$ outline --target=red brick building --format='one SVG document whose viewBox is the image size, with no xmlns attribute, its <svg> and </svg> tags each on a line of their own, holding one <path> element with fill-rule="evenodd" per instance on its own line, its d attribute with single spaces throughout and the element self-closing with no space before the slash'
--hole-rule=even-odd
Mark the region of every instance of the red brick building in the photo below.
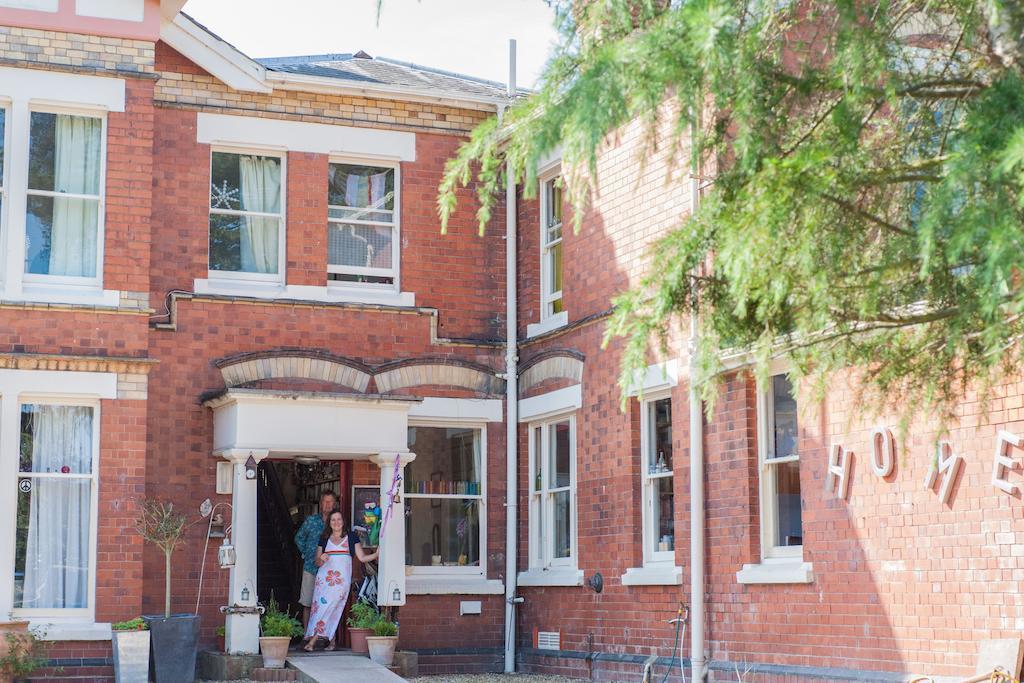
<svg viewBox="0 0 1024 683">
<path fill-rule="evenodd" d="M 600 161 L 600 190 L 579 234 L 562 225 L 557 156 L 541 164 L 540 200 L 519 201 L 511 218 L 499 207 L 484 237 L 476 237 L 472 192 L 465 192 L 446 238 L 440 236 L 434 198 L 445 163 L 475 125 L 508 104 L 504 86 L 357 53 L 254 61 L 180 12 L 182 1 L 0 0 L 0 109 L 3 119 L 0 333 L 0 485 L 10 487 L 0 506 L 0 615 L 44 625 L 63 677 L 111 678 L 110 623 L 162 608 L 164 559 L 133 530 L 141 497 L 169 500 L 196 520 L 172 572 L 172 609 L 202 616 L 201 645 L 213 648 L 216 627 L 226 624 L 228 650 L 252 652 L 258 623 L 245 609 L 270 596 L 293 605 L 299 564 L 290 536 L 324 489 L 338 492 L 347 517 L 365 500 L 395 500 L 381 559 L 381 602 L 400 605 L 401 647 L 419 651 L 421 671 L 494 670 L 560 671 L 601 680 L 636 679 L 651 658 L 660 676 L 675 652 L 671 619 L 691 598 L 690 432 L 684 333 L 648 371 L 642 395 L 620 410 L 617 344 L 600 349 L 610 301 L 644 272 L 646 245 L 690 211 L 691 193 L 683 174 L 666 184 L 667 157 L 639 161 L 640 129 L 621 130 Z M 900 680 L 909 673 L 969 674 L 983 641 L 1018 637 L 1023 627 L 1020 451 L 1022 386 L 1006 385 L 986 416 L 969 396 L 951 433 L 937 445 L 935 425 L 914 425 L 906 440 L 894 439 L 897 423 L 865 421 L 851 406 L 853 378 L 838 378 L 823 402 L 813 402 L 780 373 L 762 387 L 738 364 L 712 419 L 702 422 L 706 657 L 709 677 L 724 680 Z M 516 382 L 507 381 L 506 218 L 516 230 Z M 508 410 L 516 412 L 515 538 L 506 538 Z M 216 549 L 226 531 L 238 553 L 234 569 L 221 570 Z M 207 498 L 221 521 L 199 516 Z M 600 594 L 586 585 L 599 572 L 604 580 Z"/>
</svg>

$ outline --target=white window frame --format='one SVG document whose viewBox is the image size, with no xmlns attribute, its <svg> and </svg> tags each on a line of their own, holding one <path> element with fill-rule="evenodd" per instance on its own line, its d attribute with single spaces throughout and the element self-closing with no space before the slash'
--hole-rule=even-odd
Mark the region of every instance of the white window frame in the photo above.
<svg viewBox="0 0 1024 683">
<path fill-rule="evenodd" d="M 62 397 L 46 393 L 5 394 L 0 397 L 0 408 L 3 412 L 4 427 L 17 430 L 12 439 L 0 437 L 0 469 L 13 472 L 13 477 L 3 482 L 13 494 L 12 509 L 17 509 L 17 493 L 15 488 L 26 473 L 19 472 L 21 408 L 25 405 L 83 406 L 92 408 L 92 455 L 90 499 L 91 506 L 89 536 L 87 604 L 85 608 L 17 608 L 13 607 L 15 559 L 15 554 L 11 551 L 9 563 L 0 563 L 0 572 L 5 572 L 8 577 L 0 591 L 9 590 L 10 615 L 15 619 L 28 619 L 34 622 L 51 620 L 93 622 L 95 617 L 96 598 L 99 497 L 100 429 L 102 422 L 100 400 L 71 395 Z M 0 536 L 10 534 L 11 542 L 16 539 L 16 520 L 12 517 L 10 525 Z M 6 602 L 0 598 L 0 604 Z"/>
<path fill-rule="evenodd" d="M 398 161 L 365 157 L 341 156 L 332 155 L 327 163 L 392 169 L 394 173 L 394 209 L 392 215 L 392 261 L 393 265 L 391 269 L 333 265 L 328 262 L 327 273 L 389 277 L 393 278 L 393 283 L 364 283 L 327 280 L 328 290 L 375 290 L 385 292 L 400 292 L 401 252 L 401 166 Z M 332 223 L 344 223 L 373 226 L 387 225 L 379 221 L 367 221 L 336 219 L 331 218 L 328 209 L 328 230 Z"/>
<path fill-rule="evenodd" d="M 25 193 L 25 219 L 22 223 L 20 239 L 14 239 L 12 243 L 21 245 L 20 255 L 22 263 L 21 279 L 26 286 L 57 286 L 63 288 L 98 290 L 102 288 L 105 241 L 106 189 L 107 167 L 107 111 L 75 106 L 28 103 L 24 134 L 27 144 L 24 150 L 25 169 L 25 188 L 18 188 Z M 95 276 L 91 277 L 67 276 L 30 273 L 25 270 L 26 246 L 27 210 L 28 198 L 33 196 L 46 197 L 65 197 L 98 200 L 98 209 Z M 100 173 L 97 195 L 74 195 L 52 191 L 34 190 L 28 187 L 28 162 L 31 145 L 31 117 L 33 113 L 78 116 L 99 119 L 101 123 Z M 9 155 L 5 152 L 5 165 L 8 165 Z M 10 150 L 17 153 L 21 150 Z"/>
<path fill-rule="evenodd" d="M 485 579 L 487 575 L 487 512 L 486 497 L 487 429 L 486 424 L 478 421 L 438 420 L 409 418 L 408 427 L 439 428 L 462 428 L 478 430 L 480 442 L 480 459 L 478 476 L 480 480 L 480 493 L 476 495 L 450 494 L 432 494 L 402 493 L 405 499 L 413 500 L 418 499 L 441 500 L 451 499 L 460 500 L 474 499 L 478 501 L 480 536 L 480 557 L 478 566 L 428 567 L 406 565 L 406 575 L 422 579 Z"/>
<path fill-rule="evenodd" d="M 666 472 L 651 473 L 648 465 L 654 454 L 651 452 L 654 446 L 652 442 L 653 431 L 652 412 L 656 403 L 662 400 L 669 400 L 671 405 L 671 390 L 663 390 L 645 396 L 640 403 L 641 409 L 640 421 L 641 433 L 641 469 L 643 512 L 643 558 L 644 566 L 661 565 L 675 565 L 675 550 L 661 551 L 654 550 L 656 538 L 654 507 L 657 501 L 655 495 L 658 479 L 669 478 L 673 483 L 673 494 L 675 490 L 674 468 L 670 467 Z M 675 528 L 675 514 L 673 510 L 673 538 L 678 538 Z"/>
<path fill-rule="evenodd" d="M 800 561 L 803 556 L 803 546 L 788 546 L 778 545 L 775 538 L 778 518 L 777 501 L 774 494 L 776 479 L 775 467 L 791 462 L 799 462 L 799 452 L 777 456 L 772 451 L 772 436 L 774 429 L 773 408 L 774 402 L 772 378 L 787 373 L 776 365 L 764 381 L 759 381 L 757 391 L 757 432 L 759 475 L 759 495 L 761 550 L 761 559 L 767 561 L 773 560 Z M 802 517 L 802 495 L 801 497 L 801 519 Z M 797 388 L 794 384 L 794 395 Z"/>
<path fill-rule="evenodd" d="M 207 218 L 206 243 L 208 278 L 214 281 L 231 281 L 235 283 L 284 284 L 286 280 L 287 257 L 286 250 L 287 218 L 287 151 L 273 147 L 216 144 L 211 145 L 208 164 L 209 178 L 206 190 Z M 239 155 L 254 155 L 278 158 L 281 164 L 280 197 L 279 204 L 281 214 L 276 214 L 239 210 L 215 209 L 211 206 L 210 191 L 213 182 L 212 173 L 213 154 L 218 152 Z M 271 274 L 216 270 L 210 268 L 210 219 L 214 214 L 243 216 L 248 215 L 260 217 L 276 217 L 280 220 L 278 238 L 278 272 Z"/>
<path fill-rule="evenodd" d="M 554 247 L 562 244 L 563 288 L 564 280 L 565 252 L 564 247 L 564 217 L 561 226 L 561 236 L 553 240 L 548 240 L 549 225 L 547 225 L 550 208 L 549 187 L 561 179 L 559 166 L 544 175 L 540 180 L 540 268 L 541 284 L 540 299 L 541 311 L 540 318 L 541 322 L 558 319 L 565 313 L 565 309 L 562 290 L 555 292 L 549 292 L 550 286 L 554 278 L 550 261 L 550 251 Z M 562 311 L 556 312 L 552 309 L 557 301 L 562 304 Z"/>
<path fill-rule="evenodd" d="M 576 417 L 574 413 L 566 413 L 528 423 L 528 480 L 527 489 L 529 500 L 529 569 L 544 571 L 573 570 L 578 566 L 577 458 L 577 444 Z M 570 482 L 568 487 L 550 488 L 550 430 L 554 425 L 569 422 L 570 466 Z M 570 558 L 553 558 L 554 531 L 553 502 L 555 493 L 568 491 L 571 521 L 570 530 Z M 542 482 L 540 490 L 534 491 L 534 473 L 538 457 L 543 465 L 541 470 Z M 536 431 L 541 430 L 540 444 L 537 443 Z M 543 509 L 542 521 L 538 514 Z"/>
</svg>

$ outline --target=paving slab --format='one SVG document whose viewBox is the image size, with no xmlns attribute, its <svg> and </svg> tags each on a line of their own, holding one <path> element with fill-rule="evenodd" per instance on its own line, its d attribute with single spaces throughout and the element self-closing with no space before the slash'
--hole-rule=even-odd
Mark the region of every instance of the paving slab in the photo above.
<svg viewBox="0 0 1024 683">
<path fill-rule="evenodd" d="M 298 670 L 306 682 L 315 683 L 405 683 L 405 680 L 381 665 L 373 662 L 365 656 L 346 653 L 334 653 L 328 654 L 316 653 L 314 654 L 293 654 L 288 657 L 287 665 Z"/>
</svg>

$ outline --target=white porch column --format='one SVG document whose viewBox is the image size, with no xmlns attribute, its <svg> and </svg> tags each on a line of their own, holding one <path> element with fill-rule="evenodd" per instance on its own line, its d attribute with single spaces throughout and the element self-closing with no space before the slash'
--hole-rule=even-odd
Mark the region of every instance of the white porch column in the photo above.
<svg viewBox="0 0 1024 683">
<path fill-rule="evenodd" d="M 254 654 L 259 652 L 259 615 L 254 608 L 259 604 L 256 590 L 257 568 L 257 477 L 247 478 L 246 463 L 251 456 L 257 463 L 269 455 L 267 450 L 231 449 L 221 453 L 233 466 L 232 516 L 231 535 L 236 552 L 236 562 L 229 575 L 229 610 L 226 617 L 225 645 L 228 653 L 247 653 Z M 234 608 L 252 608 L 251 612 L 233 613 Z"/>
<path fill-rule="evenodd" d="M 387 523 L 382 528 L 379 543 L 377 602 L 379 606 L 400 606 L 406 603 L 405 565 L 405 515 L 403 498 L 405 466 L 416 458 L 415 453 L 381 453 L 371 456 L 370 460 L 380 467 L 380 480 L 382 520 L 387 518 Z M 395 473 L 397 461 L 399 481 L 395 484 Z M 393 499 L 390 495 L 393 485 L 396 489 Z M 391 508 L 390 517 L 386 511 Z"/>
</svg>

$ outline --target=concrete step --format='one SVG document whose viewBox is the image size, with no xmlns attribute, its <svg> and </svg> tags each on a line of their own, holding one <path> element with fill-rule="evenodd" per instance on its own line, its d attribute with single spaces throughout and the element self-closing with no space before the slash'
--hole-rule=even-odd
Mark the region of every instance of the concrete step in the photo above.
<svg viewBox="0 0 1024 683">
<path fill-rule="evenodd" d="M 260 667 L 252 670 L 249 675 L 252 681 L 299 681 L 299 673 L 296 669 L 284 668 L 276 669 Z"/>
<path fill-rule="evenodd" d="M 309 683 L 404 683 L 404 679 L 380 665 L 373 662 L 365 656 L 343 652 L 335 653 L 295 654 L 288 656 L 287 665 L 300 672 L 300 680 Z"/>
</svg>

